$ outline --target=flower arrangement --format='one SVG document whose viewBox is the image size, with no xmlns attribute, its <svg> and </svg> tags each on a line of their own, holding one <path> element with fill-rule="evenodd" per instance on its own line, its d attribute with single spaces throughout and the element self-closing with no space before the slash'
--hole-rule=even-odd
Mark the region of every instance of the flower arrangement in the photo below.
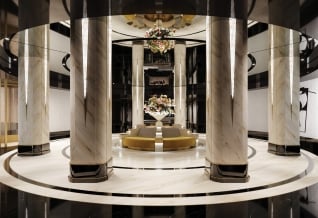
<svg viewBox="0 0 318 218">
<path fill-rule="evenodd" d="M 160 113 L 164 113 L 168 114 L 174 113 L 173 109 L 172 100 L 165 95 L 160 95 L 160 97 L 157 97 L 157 95 L 153 95 L 152 97 L 148 99 L 148 103 L 146 105 L 145 103 L 144 111 L 147 113 L 151 113 L 155 112 Z"/>
<path fill-rule="evenodd" d="M 153 53 L 155 53 L 160 52 L 161 54 L 165 53 L 169 50 L 173 48 L 174 48 L 174 40 L 168 40 L 163 38 L 165 38 L 173 35 L 175 31 L 167 28 L 160 27 L 156 27 L 148 30 L 145 35 L 146 38 L 156 38 L 153 40 L 147 40 L 147 42 L 148 46 Z"/>
</svg>

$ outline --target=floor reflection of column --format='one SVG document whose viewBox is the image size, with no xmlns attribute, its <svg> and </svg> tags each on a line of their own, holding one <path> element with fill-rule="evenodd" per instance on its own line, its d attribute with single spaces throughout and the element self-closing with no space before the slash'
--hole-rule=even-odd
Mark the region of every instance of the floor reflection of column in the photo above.
<svg viewBox="0 0 318 218">
<path fill-rule="evenodd" d="M 273 197 L 269 198 L 268 201 L 268 217 L 273 218 L 298 218 L 300 217 L 300 213 L 299 196 L 298 192 L 294 192 L 292 193 L 286 194 Z"/>
<path fill-rule="evenodd" d="M 231 218 L 247 218 L 249 213 L 248 212 L 248 202 L 238 202 L 236 203 L 219 204 L 211 205 L 207 205 L 206 208 L 206 218 Z"/>
<path fill-rule="evenodd" d="M 50 217 L 48 216 L 50 209 L 49 198 L 39 196 L 23 192 L 18 192 L 18 201 L 19 199 L 18 210 L 19 210 L 18 215 L 19 218 L 23 218 L 28 217 L 37 218 Z"/>
<path fill-rule="evenodd" d="M 144 207 L 142 206 L 133 206 L 132 209 L 132 218 L 137 218 L 144 217 Z"/>
<path fill-rule="evenodd" d="M 112 205 L 96 204 L 89 204 L 80 202 L 76 202 L 74 201 L 72 202 L 71 202 L 69 214 L 70 214 L 69 218 L 91 218 L 89 217 L 104 218 L 113 217 L 112 214 Z"/>
</svg>

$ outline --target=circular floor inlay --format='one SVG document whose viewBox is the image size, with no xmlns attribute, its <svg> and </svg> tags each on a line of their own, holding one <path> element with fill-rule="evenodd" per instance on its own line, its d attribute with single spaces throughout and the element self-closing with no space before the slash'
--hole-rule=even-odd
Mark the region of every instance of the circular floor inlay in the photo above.
<svg viewBox="0 0 318 218">
<path fill-rule="evenodd" d="M 21 178 L 16 178 L 1 168 L 1 173 L 4 172 L 1 182 L 12 187 L 37 194 L 46 196 L 71 200 L 97 203 L 129 205 L 188 205 L 221 203 L 247 200 L 285 193 L 305 187 L 318 181 L 318 174 L 316 169 L 318 161 L 316 156 L 303 150 L 300 157 L 284 157 L 271 154 L 267 152 L 267 142 L 259 140 L 249 139 L 249 171 L 250 181 L 246 183 L 219 183 L 209 180 L 204 170 L 205 158 L 205 149 L 203 145 L 190 150 L 169 152 L 142 152 L 121 148 L 114 138 L 113 155 L 114 172 L 108 181 L 97 183 L 72 183 L 68 182 L 69 168 L 69 140 L 59 140 L 51 142 L 51 152 L 45 155 L 33 157 L 21 157 L 8 153 L 1 157 L 2 166 L 5 161 L 9 161 L 9 167 Z M 10 154 L 13 157 L 9 160 Z M 307 175 L 303 174 L 307 170 Z"/>
</svg>

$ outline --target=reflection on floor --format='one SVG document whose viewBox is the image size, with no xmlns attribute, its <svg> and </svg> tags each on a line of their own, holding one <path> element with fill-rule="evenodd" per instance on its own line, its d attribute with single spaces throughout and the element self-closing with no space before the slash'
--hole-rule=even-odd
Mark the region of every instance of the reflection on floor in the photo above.
<svg viewBox="0 0 318 218">
<path fill-rule="evenodd" d="M 295 158 L 284 158 L 266 153 L 265 141 L 249 139 L 249 159 L 250 173 L 252 181 L 245 184 L 227 184 L 213 183 L 206 178 L 202 167 L 204 163 L 204 146 L 180 153 L 176 152 L 161 153 L 133 151 L 124 149 L 118 146 L 118 142 L 114 143 L 113 155 L 115 168 L 112 180 L 105 183 L 89 185 L 77 184 L 68 184 L 66 176 L 68 175 L 68 161 L 69 149 L 67 140 L 61 140 L 53 142 L 51 155 L 38 156 L 37 165 L 34 158 L 20 158 L 14 155 L 10 161 L 10 167 L 29 180 L 36 181 L 37 185 L 9 177 L 0 171 L 1 191 L 1 198 L 0 217 L 74 217 L 78 218 L 85 217 L 236 217 L 275 217 L 279 218 L 302 217 L 307 218 L 318 217 L 318 183 L 318 176 L 313 173 L 318 172 L 315 166 L 317 158 L 304 150 L 301 157 Z M 38 165 L 51 166 L 50 173 L 42 169 Z M 169 182 L 173 188 L 164 187 L 165 182 Z M 301 188 L 298 183 L 309 184 L 314 181 L 311 185 L 306 185 Z M 56 186 L 66 188 L 65 190 L 55 189 Z M 52 184 L 48 187 L 42 187 L 41 184 Z M 118 198 L 117 194 L 127 193 Z M 175 181 L 171 179 L 171 175 L 175 175 Z M 158 198 L 158 194 L 162 195 L 163 200 Z M 10 152 L 2 156 L 1 162 L 5 155 L 9 156 Z M 157 185 L 151 186 L 149 181 Z M 218 198 L 223 198 L 224 204 Z M 159 202 L 155 207 L 153 202 Z M 142 180 L 146 180 L 139 187 Z M 121 183 L 118 187 L 114 183 Z M 73 200 L 69 195 L 74 195 Z M 37 194 L 29 194 L 30 191 Z M 81 189 L 81 193 L 76 192 Z"/>
<path fill-rule="evenodd" d="M 314 185 L 302 190 L 278 196 L 273 197 L 241 202 L 212 205 L 176 206 L 133 206 L 113 205 L 93 204 L 42 197 L 18 191 L 0 184 L 0 195 L 1 199 L 0 212 L 0 217 L 7 218 L 24 217 L 41 218 L 47 217 L 54 218 L 84 218 L 93 217 L 134 218 L 139 218 L 143 217 L 148 218 L 166 218 L 170 217 L 179 218 L 183 217 L 194 218 L 259 218 L 318 218 L 318 185 Z M 48 205 L 45 207 L 40 205 Z"/>
</svg>

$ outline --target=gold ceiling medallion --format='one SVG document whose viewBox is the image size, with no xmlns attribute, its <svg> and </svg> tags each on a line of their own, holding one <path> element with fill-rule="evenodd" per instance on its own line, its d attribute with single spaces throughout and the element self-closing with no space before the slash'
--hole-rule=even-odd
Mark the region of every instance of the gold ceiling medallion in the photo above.
<svg viewBox="0 0 318 218">
<path fill-rule="evenodd" d="M 179 29 L 191 25 L 195 15 L 174 14 L 132 14 L 128 15 L 124 15 L 127 24 L 135 27 L 140 29 L 147 28 L 152 28 L 156 24 L 159 19 L 162 23 L 162 27 L 166 28 L 170 28 Z"/>
</svg>

